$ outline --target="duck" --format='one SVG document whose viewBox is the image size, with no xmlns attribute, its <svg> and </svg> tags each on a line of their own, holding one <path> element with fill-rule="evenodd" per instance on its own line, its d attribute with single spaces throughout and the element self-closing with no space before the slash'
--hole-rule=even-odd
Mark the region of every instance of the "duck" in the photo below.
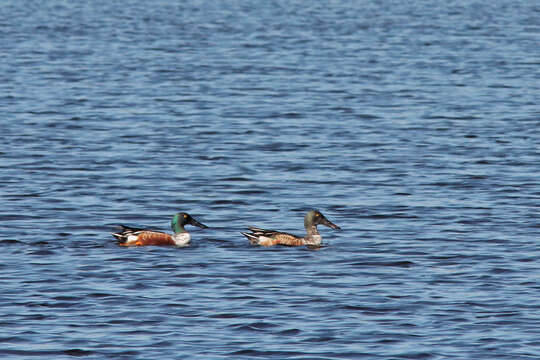
<svg viewBox="0 0 540 360">
<path fill-rule="evenodd" d="M 185 246 L 189 244 L 192 236 L 185 230 L 184 226 L 188 224 L 202 228 L 209 228 L 195 219 L 190 214 L 183 212 L 179 212 L 174 215 L 171 221 L 171 227 L 173 231 L 173 235 L 158 231 L 140 228 L 136 228 L 120 225 L 121 231 L 115 233 L 111 233 L 118 241 L 118 245 L 123 246 L 148 246 L 152 245 L 157 246 L 165 246 L 169 245 L 176 246 Z"/>
<path fill-rule="evenodd" d="M 251 231 L 251 233 L 241 232 L 250 242 L 251 244 L 263 246 L 267 247 L 276 245 L 293 246 L 305 246 L 303 245 L 318 247 L 321 245 L 322 238 L 317 229 L 317 225 L 324 225 L 334 229 L 342 229 L 338 226 L 330 221 L 318 210 L 309 210 L 305 216 L 304 221 L 304 226 L 306 230 L 306 236 L 302 237 L 288 233 L 274 230 L 269 230 L 251 226 L 247 228 Z"/>
</svg>

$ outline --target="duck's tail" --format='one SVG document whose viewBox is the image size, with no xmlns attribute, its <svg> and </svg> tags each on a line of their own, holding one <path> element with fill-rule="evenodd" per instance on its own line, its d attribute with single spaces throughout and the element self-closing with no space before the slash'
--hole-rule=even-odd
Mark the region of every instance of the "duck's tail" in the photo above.
<svg viewBox="0 0 540 360">
<path fill-rule="evenodd" d="M 259 238 L 254 234 L 247 233 L 243 232 L 240 233 L 245 236 L 250 242 L 251 244 L 258 245 L 259 243 Z"/>
<path fill-rule="evenodd" d="M 142 229 L 130 227 L 123 225 L 119 225 L 121 231 L 120 231 L 116 233 L 111 233 L 118 241 L 120 244 L 125 243 L 128 239 L 128 237 L 136 232 L 144 230 Z"/>
</svg>

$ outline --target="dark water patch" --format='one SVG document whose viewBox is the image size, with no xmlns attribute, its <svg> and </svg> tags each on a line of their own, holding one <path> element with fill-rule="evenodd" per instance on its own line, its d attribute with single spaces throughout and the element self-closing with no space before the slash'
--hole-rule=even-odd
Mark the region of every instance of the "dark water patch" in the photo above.
<svg viewBox="0 0 540 360">
<path fill-rule="evenodd" d="M 3 245 L 7 245 L 5 246 L 12 245 L 21 245 L 26 244 L 22 241 L 21 241 L 14 239 L 4 239 L 0 240 L 0 246 Z"/>
<path fill-rule="evenodd" d="M 7 356 L 7 355 L 22 356 L 34 357 L 53 356 L 69 355 L 71 356 L 73 355 L 68 354 L 64 351 L 60 350 L 20 350 L 6 349 L 2 349 L 3 353 Z"/>
<path fill-rule="evenodd" d="M 362 306 L 350 305 L 346 305 L 341 307 L 345 310 L 354 311 L 368 312 L 372 311 L 372 308 L 370 307 Z"/>
<path fill-rule="evenodd" d="M 35 192 L 31 193 L 13 194 L 8 194 L 6 197 L 10 200 L 14 201 L 26 198 L 32 198 L 39 197 L 47 193 L 45 192 Z"/>
<path fill-rule="evenodd" d="M 254 181 L 250 178 L 246 177 L 227 177 L 219 179 L 219 181 L 223 181 L 238 182 L 245 182 Z"/>
<path fill-rule="evenodd" d="M 240 350 L 231 352 L 226 355 L 231 356 L 246 356 L 260 358 L 258 357 L 265 358 L 292 358 L 292 357 L 304 355 L 302 352 L 292 351 L 265 351 L 245 349 L 246 350 Z"/>
<path fill-rule="evenodd" d="M 137 328 L 137 326 L 143 325 L 143 323 L 148 325 L 152 323 L 152 321 L 141 320 L 125 319 L 114 319 L 107 321 L 107 324 L 114 325 L 129 325 L 128 329 L 133 329 Z M 126 330 L 123 334 L 144 334 L 145 331 L 141 330 Z"/>
<path fill-rule="evenodd" d="M 254 195 L 265 194 L 268 192 L 264 190 L 238 190 L 240 191 L 236 191 L 233 193 L 240 195 Z"/>
<path fill-rule="evenodd" d="M 401 342 L 403 340 L 398 339 L 394 339 L 384 338 L 379 340 L 378 339 L 377 343 L 384 344 L 393 344 Z"/>
<path fill-rule="evenodd" d="M 307 184 L 329 185 L 337 184 L 337 182 L 333 180 L 327 179 L 329 180 L 319 180 L 301 179 L 303 180 L 298 180 L 298 183 Z"/>
<path fill-rule="evenodd" d="M 278 334 L 284 336 L 294 336 L 299 335 L 301 334 L 301 330 L 295 328 L 293 329 L 287 329 L 279 332 Z"/>
<path fill-rule="evenodd" d="M 114 294 L 104 293 L 94 292 L 96 293 L 90 293 L 84 296 L 87 296 L 91 298 L 95 298 L 99 299 L 112 297 L 116 297 L 118 296 Z"/>
<path fill-rule="evenodd" d="M 52 299 L 58 301 L 78 301 L 82 299 L 80 297 L 66 296 L 57 296 L 52 298 Z"/>
<path fill-rule="evenodd" d="M 28 253 L 29 255 L 42 256 L 51 256 L 56 254 L 56 252 L 51 250 L 45 249 L 38 249 L 40 250 L 30 251 Z M 41 242 L 42 243 L 36 245 L 47 245 L 48 243 L 44 242 L 46 243 Z"/>
<path fill-rule="evenodd" d="M 294 112 L 287 112 L 285 113 L 277 113 L 270 115 L 270 118 L 275 118 L 294 119 L 299 119 L 304 117 L 304 115 L 300 113 Z"/>
<path fill-rule="evenodd" d="M 96 352 L 80 349 L 69 349 L 63 351 L 64 354 L 75 357 L 81 357 L 93 355 Z"/>
<path fill-rule="evenodd" d="M 28 307 L 41 307 L 45 308 L 62 309 L 70 308 L 75 306 L 79 306 L 77 302 L 70 302 L 62 301 L 64 302 L 56 301 L 57 300 L 50 302 L 33 302 L 25 304 Z"/>
<path fill-rule="evenodd" d="M 242 317 L 246 315 L 245 314 L 235 313 L 221 313 L 219 314 L 211 315 L 210 317 L 212 318 L 223 319 L 240 318 L 244 318 Z"/>
<path fill-rule="evenodd" d="M 521 316 L 521 313 L 519 312 L 511 311 L 509 312 L 500 312 L 496 314 L 492 315 L 495 317 L 514 317 Z"/>
<path fill-rule="evenodd" d="M 1 215 L 0 216 L 0 221 L 22 221 L 29 220 L 27 221 L 34 220 L 38 220 L 40 216 L 35 215 L 19 214 L 3 214 Z"/>
<path fill-rule="evenodd" d="M 323 336 L 319 337 L 312 337 L 305 339 L 306 342 L 311 343 L 326 343 L 334 341 L 336 338 L 337 337 L 329 336 Z"/>
<path fill-rule="evenodd" d="M 494 274 L 506 274 L 515 272 L 515 270 L 510 268 L 502 268 L 496 267 L 490 270 L 490 272 Z"/>
<path fill-rule="evenodd" d="M 437 358 L 439 355 L 435 353 L 425 352 L 412 352 L 408 353 L 405 353 L 395 354 L 396 358 L 409 359 L 430 359 Z"/>
<path fill-rule="evenodd" d="M 242 332 L 266 332 L 268 328 L 269 329 L 275 328 L 279 326 L 276 324 L 265 322 L 253 322 L 255 323 L 246 324 L 242 324 L 230 325 L 229 327 Z"/>
<path fill-rule="evenodd" d="M 400 267 L 407 268 L 417 265 L 413 262 L 409 261 L 390 261 L 386 262 L 376 261 L 368 261 L 364 262 L 357 262 L 351 263 L 349 264 L 353 266 L 366 267 Z"/>
<path fill-rule="evenodd" d="M 152 289 L 153 287 L 153 285 L 144 283 L 142 282 L 136 282 L 132 284 L 128 285 L 130 286 L 125 287 L 130 290 L 145 290 Z"/>
</svg>

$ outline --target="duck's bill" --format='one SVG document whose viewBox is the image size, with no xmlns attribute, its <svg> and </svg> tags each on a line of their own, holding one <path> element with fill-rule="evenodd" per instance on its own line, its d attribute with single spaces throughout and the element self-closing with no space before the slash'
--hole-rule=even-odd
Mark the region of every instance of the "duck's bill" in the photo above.
<svg viewBox="0 0 540 360">
<path fill-rule="evenodd" d="M 321 220 L 321 224 L 329 227 L 333 229 L 342 229 L 339 226 L 333 223 L 327 219 L 323 217 Z"/>
<path fill-rule="evenodd" d="M 191 218 L 190 224 L 194 226 L 196 226 L 202 228 L 209 228 L 209 227 L 199 222 L 193 218 Z"/>
</svg>

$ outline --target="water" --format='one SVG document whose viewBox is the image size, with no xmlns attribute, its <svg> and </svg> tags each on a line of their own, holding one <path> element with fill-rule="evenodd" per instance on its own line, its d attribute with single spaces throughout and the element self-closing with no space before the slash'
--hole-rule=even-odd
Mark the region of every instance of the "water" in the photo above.
<svg viewBox="0 0 540 360">
<path fill-rule="evenodd" d="M 0 139 L 0 222 L 0 352 L 3 359 L 49 358 L 128 359 L 285 359 L 540 359 L 539 175 L 540 123 L 540 8 L 536 1 L 495 1 L 488 4 L 453 1 L 382 2 L 244 1 L 179 3 L 131 1 L 129 2 L 4 1 L 0 9 Z M 176 211 L 187 211 L 213 229 L 192 228 L 193 246 L 186 248 L 119 248 L 110 234 L 119 223 L 168 231 L 170 219 Z M 247 224 L 302 234 L 304 212 L 316 207 L 344 230 L 320 229 L 325 245 L 322 249 L 252 247 L 240 233 Z"/>
</svg>

